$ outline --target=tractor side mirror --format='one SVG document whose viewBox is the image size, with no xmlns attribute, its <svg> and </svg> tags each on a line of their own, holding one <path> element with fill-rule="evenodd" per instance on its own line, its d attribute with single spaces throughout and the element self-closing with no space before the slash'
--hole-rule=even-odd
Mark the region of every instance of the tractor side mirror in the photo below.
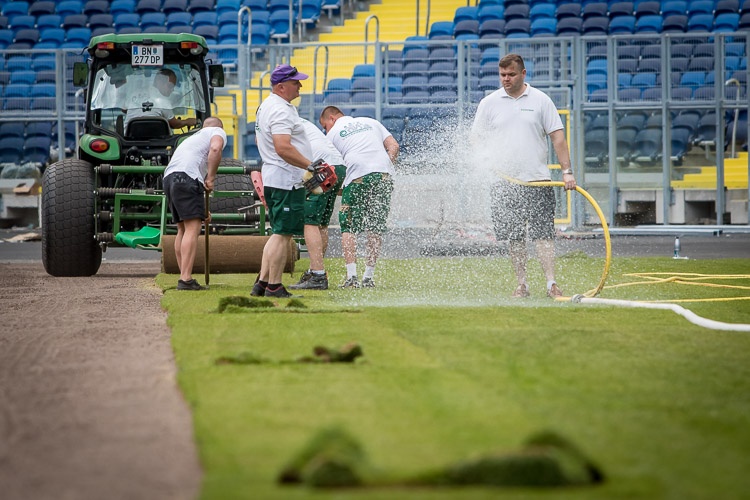
<svg viewBox="0 0 750 500">
<path fill-rule="evenodd" d="M 74 86 L 79 87 L 83 87 L 87 86 L 88 80 L 88 64 L 84 62 L 75 62 L 73 69 L 73 82 Z"/>
<path fill-rule="evenodd" d="M 222 65 L 209 65 L 209 81 L 211 87 L 224 87 L 225 83 L 224 69 Z"/>
</svg>

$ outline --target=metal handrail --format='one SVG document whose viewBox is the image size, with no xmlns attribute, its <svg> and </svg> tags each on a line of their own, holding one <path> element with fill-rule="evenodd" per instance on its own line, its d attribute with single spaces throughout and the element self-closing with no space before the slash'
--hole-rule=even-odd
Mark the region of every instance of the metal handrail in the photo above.
<svg viewBox="0 0 750 500">
<path fill-rule="evenodd" d="M 739 106 L 734 111 L 734 115 L 732 132 L 731 145 L 731 158 L 736 158 L 736 139 L 737 125 L 739 117 Z M 739 105 L 740 101 L 741 87 L 739 80 L 735 78 L 731 78 L 725 82 L 725 86 L 728 86 L 734 83 L 737 87 L 736 103 Z"/>
<path fill-rule="evenodd" d="M 317 45 L 314 51 L 313 62 L 313 88 L 316 89 L 317 87 L 318 52 L 321 47 L 325 49 L 325 57 L 324 72 L 322 89 L 325 91 L 328 81 L 328 73 L 329 49 L 328 45 Z"/>
<path fill-rule="evenodd" d="M 367 17 L 365 23 L 364 30 L 365 28 L 364 39 L 364 64 L 367 64 L 368 56 L 368 36 L 369 32 L 368 28 L 370 21 L 374 19 L 376 22 L 376 42 L 380 41 L 379 40 L 379 18 L 374 14 Z"/>
</svg>

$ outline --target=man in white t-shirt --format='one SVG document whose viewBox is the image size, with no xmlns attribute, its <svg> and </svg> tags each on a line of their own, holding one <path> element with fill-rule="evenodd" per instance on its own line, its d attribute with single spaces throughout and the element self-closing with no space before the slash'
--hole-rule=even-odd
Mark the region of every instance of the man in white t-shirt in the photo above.
<svg viewBox="0 0 750 500">
<path fill-rule="evenodd" d="M 324 264 L 324 258 L 328 245 L 328 227 L 333 212 L 338 191 L 341 189 L 346 173 L 346 169 L 342 156 L 318 127 L 306 119 L 300 118 L 309 139 L 312 150 L 312 157 L 316 160 L 321 159 L 326 163 L 334 167 L 338 179 L 336 185 L 321 194 L 307 193 L 305 204 L 304 234 L 306 247 L 310 258 L 310 267 L 302 276 L 298 283 L 288 288 L 293 290 L 304 289 L 316 289 L 323 290 L 328 289 L 328 279 Z"/>
<path fill-rule="evenodd" d="M 202 128 L 179 144 L 164 172 L 163 185 L 172 217 L 179 228 L 174 242 L 176 258 L 180 272 L 180 276 L 177 286 L 177 290 L 200 290 L 205 289 L 191 276 L 202 222 L 205 218 L 205 191 L 211 192 L 214 188 L 215 179 L 227 138 L 221 120 L 215 117 L 210 117 L 205 120 Z"/>
<path fill-rule="evenodd" d="M 320 123 L 332 143 L 342 154 L 347 171 L 343 186 L 342 199 L 339 219 L 342 235 L 342 245 L 348 276 L 341 288 L 375 287 L 374 272 L 382 245 L 382 236 L 385 232 L 393 188 L 394 163 L 399 153 L 399 144 L 389 131 L 379 122 L 371 118 L 345 116 L 341 110 L 334 106 L 328 106 L 321 112 Z M 357 234 L 366 232 L 366 265 L 361 286 L 358 279 L 356 261 L 357 253 Z"/>
<path fill-rule="evenodd" d="M 480 101 L 471 130 L 471 141 L 477 162 L 490 172 L 500 176 L 501 180 L 492 186 L 491 199 L 493 221 L 497 240 L 509 240 L 509 251 L 518 285 L 512 296 L 520 298 L 530 296 L 526 280 L 526 269 L 528 258 L 526 243 L 527 238 L 535 242 L 536 252 L 547 280 L 547 296 L 555 298 L 563 295 L 555 281 L 554 238 L 555 193 L 552 187 L 536 187 L 524 185 L 518 182 L 549 181 L 550 175 L 547 163 L 548 152 L 547 137 L 551 141 L 561 167 L 566 190 L 575 189 L 576 185 L 562 123 L 558 111 L 550 98 L 524 81 L 526 73 L 523 59 L 518 54 L 508 54 L 499 61 L 500 80 L 502 87 Z"/>
<path fill-rule="evenodd" d="M 251 296 L 263 296 L 288 298 L 293 296 L 282 284 L 282 277 L 287 258 L 292 236 L 304 234 L 304 210 L 306 190 L 303 185 L 303 175 L 312 162 L 312 149 L 304 126 L 292 101 L 298 97 L 302 85 L 300 81 L 309 77 L 292 66 L 284 64 L 276 67 L 271 74 L 272 93 L 260 104 L 256 114 L 256 140 L 262 161 L 262 177 L 265 197 L 272 233 L 264 248 L 260 272 L 251 292 Z"/>
</svg>

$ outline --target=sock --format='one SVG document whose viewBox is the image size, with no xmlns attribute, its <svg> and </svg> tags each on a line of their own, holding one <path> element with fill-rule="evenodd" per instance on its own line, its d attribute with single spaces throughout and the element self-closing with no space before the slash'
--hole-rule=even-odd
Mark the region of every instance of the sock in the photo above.
<svg viewBox="0 0 750 500">
<path fill-rule="evenodd" d="M 320 276 L 324 276 L 326 274 L 325 271 L 326 270 L 310 270 L 310 272 L 314 275 Z"/>
<path fill-rule="evenodd" d="M 353 264 L 346 264 L 347 278 L 350 278 L 357 275 L 356 263 L 351 263 Z"/>
<path fill-rule="evenodd" d="M 554 280 L 550 280 L 548 281 L 547 282 L 547 290 L 549 291 L 554 283 L 555 285 L 556 283 L 556 281 Z"/>
<path fill-rule="evenodd" d="M 365 269 L 364 273 L 363 278 L 370 278 L 372 279 L 374 277 L 375 267 L 373 266 L 366 266 Z"/>
<path fill-rule="evenodd" d="M 267 285 L 265 288 L 270 291 L 273 292 L 277 290 L 281 287 L 282 287 L 282 283 L 278 283 L 270 284 L 267 283 Z"/>
<path fill-rule="evenodd" d="M 260 281 L 259 279 L 258 283 L 261 287 L 265 289 L 268 288 L 268 282 L 266 281 Z"/>
</svg>

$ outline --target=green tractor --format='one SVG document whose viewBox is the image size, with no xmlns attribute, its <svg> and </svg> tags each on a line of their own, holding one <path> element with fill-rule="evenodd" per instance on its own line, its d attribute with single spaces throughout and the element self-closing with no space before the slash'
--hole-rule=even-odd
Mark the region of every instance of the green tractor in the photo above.
<svg viewBox="0 0 750 500">
<path fill-rule="evenodd" d="M 65 159 L 49 166 L 44 172 L 42 187 L 42 257 L 45 270 L 53 276 L 90 276 L 96 274 L 107 246 L 124 246 L 162 251 L 165 272 L 176 272 L 175 259 L 167 254 L 175 250 L 168 240 L 175 227 L 168 225 L 166 205 L 162 188 L 162 174 L 179 142 L 193 133 L 210 114 L 214 88 L 225 85 L 222 65 L 207 64 L 208 45 L 202 37 L 189 34 L 108 34 L 92 38 L 88 47 L 88 62 L 74 64 L 74 85 L 86 88 L 86 112 L 83 133 L 78 141 L 77 158 Z M 250 167 L 236 159 L 224 159 L 221 164 L 212 206 L 212 233 L 265 236 L 265 213 L 253 188 Z M 259 259 L 244 254 L 242 271 L 257 267 Z M 212 269 L 221 272 L 222 254 L 220 250 L 210 257 L 218 263 Z M 232 240 L 232 253 L 243 252 L 238 240 Z M 253 240 L 252 248 L 264 243 Z M 211 238 L 212 246 L 220 243 Z"/>
</svg>

